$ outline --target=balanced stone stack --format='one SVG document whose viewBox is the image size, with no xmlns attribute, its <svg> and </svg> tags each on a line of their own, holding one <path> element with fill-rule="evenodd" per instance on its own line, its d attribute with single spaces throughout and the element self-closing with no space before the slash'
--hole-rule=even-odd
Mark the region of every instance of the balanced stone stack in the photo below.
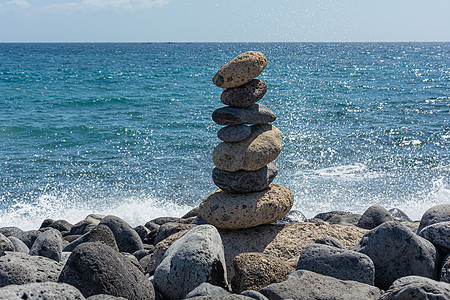
<svg viewBox="0 0 450 300">
<path fill-rule="evenodd" d="M 220 68 L 213 78 L 214 84 L 225 89 L 221 96 L 222 103 L 228 106 L 213 111 L 212 118 L 215 123 L 226 126 L 218 131 L 218 138 L 223 141 L 213 150 L 213 161 L 215 165 L 212 176 L 215 184 L 220 188 L 207 196 L 200 205 L 199 210 L 202 217 L 214 226 L 221 228 L 236 229 L 247 228 L 274 222 L 288 213 L 293 204 L 293 194 L 288 188 L 271 183 L 277 174 L 277 170 L 273 161 L 277 158 L 281 151 L 282 145 L 282 135 L 279 129 L 269 123 L 273 122 L 276 118 L 275 114 L 264 105 L 257 103 L 265 94 L 268 86 L 261 80 L 255 78 L 261 74 L 267 64 L 267 59 L 261 52 L 250 51 L 239 55 L 231 61 Z"/>
</svg>

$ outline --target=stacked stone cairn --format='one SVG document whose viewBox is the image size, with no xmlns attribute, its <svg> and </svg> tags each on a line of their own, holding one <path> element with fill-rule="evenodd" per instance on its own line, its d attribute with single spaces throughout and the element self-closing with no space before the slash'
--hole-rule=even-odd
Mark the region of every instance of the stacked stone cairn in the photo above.
<svg viewBox="0 0 450 300">
<path fill-rule="evenodd" d="M 277 175 L 277 171 L 274 161 L 281 152 L 282 144 L 282 132 L 270 123 L 276 120 L 276 115 L 264 105 L 257 103 L 265 94 L 268 86 L 261 80 L 255 78 L 261 74 L 267 64 L 267 59 L 261 52 L 251 51 L 239 55 L 219 69 L 213 78 L 214 84 L 225 89 L 221 96 L 222 103 L 228 106 L 213 111 L 212 118 L 214 122 L 226 126 L 219 130 L 218 137 L 222 142 L 213 150 L 213 161 L 215 165 L 212 175 L 214 183 L 220 188 L 207 196 L 200 205 L 199 210 L 202 217 L 211 224 L 219 228 L 234 229 L 247 228 L 274 222 L 287 214 L 292 207 L 294 201 L 292 192 L 286 187 L 271 183 Z"/>
</svg>

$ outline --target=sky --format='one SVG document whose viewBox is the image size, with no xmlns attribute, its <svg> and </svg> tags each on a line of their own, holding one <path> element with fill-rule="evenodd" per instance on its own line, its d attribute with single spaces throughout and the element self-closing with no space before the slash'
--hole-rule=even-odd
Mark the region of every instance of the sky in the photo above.
<svg viewBox="0 0 450 300">
<path fill-rule="evenodd" d="M 450 0 L 256 0 L 62 0 L 0 0 L 0 42 L 365 42 L 450 41 Z"/>
</svg>

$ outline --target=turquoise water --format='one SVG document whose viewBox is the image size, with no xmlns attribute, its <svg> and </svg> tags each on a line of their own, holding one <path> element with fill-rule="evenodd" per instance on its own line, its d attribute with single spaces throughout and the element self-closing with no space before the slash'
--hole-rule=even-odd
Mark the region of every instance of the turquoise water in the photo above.
<svg viewBox="0 0 450 300">
<path fill-rule="evenodd" d="M 283 150 L 276 162 L 279 172 L 274 182 L 288 186 L 295 194 L 295 207 L 309 217 L 327 210 L 348 210 L 361 213 L 370 205 L 379 204 L 387 208 L 400 207 L 416 220 L 431 205 L 450 202 L 450 43 L 219 43 L 135 44 L 0 44 L 0 226 L 37 227 L 46 217 L 61 218 L 74 222 L 93 212 L 119 215 L 132 224 L 141 224 L 155 217 L 165 215 L 179 216 L 196 205 L 215 188 L 211 178 L 213 149 L 219 142 L 215 134 L 221 127 L 211 120 L 212 111 L 223 106 L 219 99 L 222 90 L 212 84 L 211 78 L 219 67 L 240 53 L 250 50 L 262 51 L 268 59 L 268 66 L 260 77 L 270 86 L 261 103 L 273 110 L 278 117 L 274 123 L 283 133 Z"/>
</svg>

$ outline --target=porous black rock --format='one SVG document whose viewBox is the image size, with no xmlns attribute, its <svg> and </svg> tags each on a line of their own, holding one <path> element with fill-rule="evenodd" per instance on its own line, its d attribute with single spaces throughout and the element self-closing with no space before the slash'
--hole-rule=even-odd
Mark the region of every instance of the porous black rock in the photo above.
<svg viewBox="0 0 450 300">
<path fill-rule="evenodd" d="M 423 237 L 429 241 L 438 249 L 445 255 L 450 254 L 450 220 L 445 222 L 441 222 L 430 225 L 425 227 L 419 232 L 419 236 Z"/>
<path fill-rule="evenodd" d="M 188 230 L 193 228 L 197 225 L 192 224 L 188 224 L 176 223 L 169 222 L 162 225 L 161 225 L 156 235 L 153 243 L 156 244 L 165 239 L 169 236 L 180 231 L 184 230 Z"/>
<path fill-rule="evenodd" d="M 450 204 L 440 204 L 442 205 L 437 205 L 432 207 L 425 212 L 422 217 L 420 223 L 418 230 L 417 228 L 417 233 L 419 233 L 424 227 L 437 223 L 441 222 L 450 221 Z"/>
<path fill-rule="evenodd" d="M 335 247 L 341 249 L 345 249 L 345 248 L 340 242 L 335 239 L 331 237 L 327 237 L 323 238 L 320 238 L 315 240 L 316 245 L 317 244 L 321 244 L 330 246 Z"/>
<path fill-rule="evenodd" d="M 375 285 L 383 289 L 388 289 L 391 284 L 399 278 L 411 275 L 416 275 L 436 279 L 438 278 L 439 259 L 439 254 L 437 250 L 431 242 L 415 234 L 406 225 L 394 221 L 390 221 L 382 224 L 366 233 L 361 240 L 353 249 L 354 250 L 367 255 L 371 258 L 375 266 Z"/>
<path fill-rule="evenodd" d="M 245 108 L 223 107 L 218 109 L 213 112 L 212 117 L 213 121 L 219 125 L 230 125 L 253 124 L 266 124 L 275 121 L 276 116 L 270 109 L 265 106 L 261 104 L 253 104 Z"/>
<path fill-rule="evenodd" d="M 150 229 L 142 225 L 138 225 L 140 226 L 136 226 L 134 229 L 138 234 L 142 241 L 143 241 L 150 232 Z"/>
<path fill-rule="evenodd" d="M 39 282 L 37 283 L 31 283 L 19 285 L 12 285 L 0 288 L 0 300 L 21 300 L 25 299 L 30 300 L 85 300 L 85 297 L 74 287 L 70 285 L 62 283 L 48 282 Z"/>
<path fill-rule="evenodd" d="M 17 237 L 27 245 L 30 249 L 37 238 L 39 236 L 43 233 L 42 232 L 37 230 L 28 230 L 30 231 L 25 231 L 14 233 L 13 236 Z"/>
<path fill-rule="evenodd" d="M 17 252 L 29 253 L 30 249 L 26 246 L 26 244 L 16 237 L 12 236 L 11 236 L 7 238 L 10 240 L 14 247 L 14 251 Z"/>
<path fill-rule="evenodd" d="M 56 229 L 50 228 L 37 237 L 37 238 L 30 249 L 29 255 L 38 255 L 46 257 L 59 262 L 61 258 L 61 254 L 63 249 L 62 246 L 62 236 L 60 232 Z"/>
<path fill-rule="evenodd" d="M 67 283 L 79 289 L 85 297 L 98 294 L 106 294 L 123 297 L 130 300 L 153 300 L 155 296 L 153 287 L 142 272 L 131 262 L 109 246 L 98 242 L 87 242 L 76 247 L 72 252 L 59 277 L 59 282 Z"/>
<path fill-rule="evenodd" d="M 231 125 L 222 128 L 218 131 L 217 136 L 219 139 L 225 142 L 238 142 L 247 139 L 251 134 L 251 129 L 249 126 L 243 125 Z"/>
<path fill-rule="evenodd" d="M 218 168 L 214 168 L 212 173 L 212 177 L 215 184 L 220 188 L 227 191 L 238 193 L 244 193 L 261 191 L 265 189 L 269 186 L 276 176 L 278 172 L 276 168 L 275 163 L 272 162 L 267 165 L 255 171 L 247 171 L 241 170 L 234 172 L 225 171 Z"/>
<path fill-rule="evenodd" d="M 51 219 L 45 219 L 41 225 L 40 229 L 47 228 L 47 227 L 56 229 L 60 231 L 61 232 L 66 231 L 70 231 L 73 225 L 68 222 L 69 221 L 63 220 L 57 220 L 55 221 Z"/>
<path fill-rule="evenodd" d="M 249 82 L 240 86 L 234 88 L 230 88 L 223 91 L 221 95 L 221 100 L 223 104 L 228 105 L 232 107 L 237 107 L 242 108 L 247 107 L 259 101 L 264 96 L 267 91 L 267 84 L 261 80 L 258 79 L 254 79 Z"/>
<path fill-rule="evenodd" d="M 443 262 L 440 273 L 440 281 L 445 282 L 450 284 L 450 254 L 443 259 Z"/>
<path fill-rule="evenodd" d="M 397 208 L 393 208 L 389 210 L 389 212 L 396 221 L 412 222 L 412 221 L 406 213 L 401 210 Z"/>
<path fill-rule="evenodd" d="M 357 224 L 358 227 L 365 229 L 372 229 L 385 222 L 392 221 L 394 220 L 390 213 L 384 207 L 376 205 L 373 205 L 368 208 L 363 214 L 360 218 Z"/>
<path fill-rule="evenodd" d="M 160 226 L 166 223 L 172 222 L 173 223 L 178 223 L 180 222 L 182 218 L 174 217 L 159 217 L 149 221 Z M 145 225 L 145 226 L 150 229 L 147 225 Z"/>
<path fill-rule="evenodd" d="M 252 299 L 261 300 L 268 300 L 268 298 L 264 296 L 264 295 L 257 291 L 251 290 L 248 290 L 241 292 L 240 295 L 252 298 Z"/>
<path fill-rule="evenodd" d="M 4 255 L 6 251 L 15 251 L 14 245 L 13 244 L 10 239 L 7 238 L 7 237 L 0 233 L 0 256 Z"/>
<path fill-rule="evenodd" d="M 378 300 L 396 300 L 394 299 L 403 300 L 415 300 L 413 299 L 421 300 L 425 300 L 429 299 L 436 300 L 446 300 L 450 299 L 450 284 L 445 283 L 436 281 L 431 279 L 418 276 L 407 276 L 398 279 L 392 283 L 392 284 L 383 296 Z"/>
<path fill-rule="evenodd" d="M 137 233 L 130 225 L 120 218 L 116 216 L 109 215 L 109 216 L 104 217 L 100 223 L 109 227 L 114 235 L 118 247 L 121 252 L 135 253 L 135 251 L 143 249 L 143 244 L 141 239 Z"/>
<path fill-rule="evenodd" d="M 15 236 L 23 232 L 24 231 L 19 228 L 14 226 L 10 226 L 6 227 L 1 227 L 0 229 L 0 233 L 6 236 L 7 237 L 12 236 L 10 235 Z"/>
<path fill-rule="evenodd" d="M 193 290 L 186 295 L 185 298 L 186 299 L 203 296 L 222 295 L 227 295 L 231 294 L 231 293 L 222 287 L 216 286 L 206 282 L 202 283 Z"/>
<path fill-rule="evenodd" d="M 119 252 L 119 249 L 117 244 L 113 233 L 109 227 L 103 224 L 99 224 L 93 229 L 77 239 L 73 241 L 62 250 L 67 251 L 71 251 L 77 246 L 83 243 L 90 242 L 100 242 L 104 244 L 109 246 L 115 250 Z"/>
</svg>

